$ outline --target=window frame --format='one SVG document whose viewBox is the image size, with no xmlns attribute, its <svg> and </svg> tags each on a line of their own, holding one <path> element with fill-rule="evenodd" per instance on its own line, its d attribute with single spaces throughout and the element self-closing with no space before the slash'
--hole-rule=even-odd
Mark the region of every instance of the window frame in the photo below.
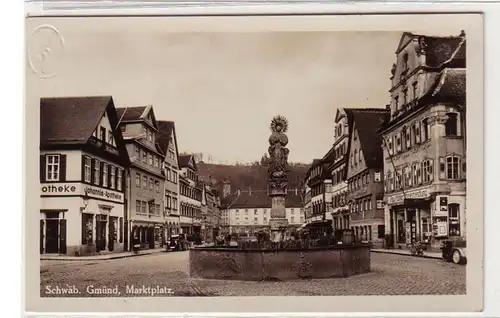
<svg viewBox="0 0 500 318">
<path fill-rule="evenodd" d="M 61 155 L 59 154 L 49 154 L 45 155 L 45 180 L 48 181 L 60 181 L 61 159 Z M 52 158 L 53 160 L 57 158 L 57 163 L 53 162 L 50 162 L 49 158 Z M 51 171 L 52 176 L 50 178 L 49 175 L 49 166 L 51 167 L 52 173 Z M 57 172 L 55 172 L 55 169 L 53 169 L 57 167 Z M 57 174 L 57 177 L 54 176 L 54 174 Z"/>
<path fill-rule="evenodd" d="M 92 175 L 92 158 L 89 156 L 84 156 L 84 182 L 89 183 L 91 183 Z M 88 162 L 88 166 L 87 164 Z"/>
</svg>

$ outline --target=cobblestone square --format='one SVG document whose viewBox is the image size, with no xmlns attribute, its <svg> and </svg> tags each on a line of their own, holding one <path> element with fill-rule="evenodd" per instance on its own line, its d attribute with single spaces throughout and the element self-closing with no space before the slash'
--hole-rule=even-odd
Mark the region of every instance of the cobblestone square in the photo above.
<svg viewBox="0 0 500 318">
<path fill-rule="evenodd" d="M 371 253 L 371 273 L 344 278 L 288 281 L 284 282 L 252 282 L 194 279 L 189 277 L 188 270 L 189 252 L 169 252 L 121 259 L 92 261 L 41 261 L 41 297 L 124 297 L 151 296 L 151 294 L 138 295 L 137 290 L 146 287 L 162 286 L 162 292 L 154 296 L 308 296 L 365 295 L 457 295 L 466 293 L 466 266 L 455 265 L 441 260 L 380 253 Z M 111 289 L 116 287 L 120 295 L 92 293 L 105 286 Z M 63 295 L 54 292 L 58 289 L 71 288 L 79 292 Z M 137 291 L 132 293 L 131 285 Z"/>
</svg>

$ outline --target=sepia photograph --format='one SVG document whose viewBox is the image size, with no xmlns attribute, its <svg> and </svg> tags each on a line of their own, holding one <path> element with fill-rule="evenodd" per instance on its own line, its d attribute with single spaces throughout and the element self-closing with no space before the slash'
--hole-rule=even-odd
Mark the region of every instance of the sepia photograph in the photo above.
<svg viewBox="0 0 500 318">
<path fill-rule="evenodd" d="M 116 298 L 135 302 L 155 301 L 166 311 L 174 301 L 184 301 L 185 310 L 198 311 L 190 302 L 201 298 L 213 300 L 212 307 L 231 302 L 229 296 L 266 300 L 266 296 L 281 296 L 304 304 L 325 295 L 347 307 L 348 301 L 334 296 L 348 296 L 352 312 L 371 305 L 362 296 L 428 296 L 435 308 L 480 310 L 482 299 L 482 135 L 476 132 L 482 125 L 482 15 L 351 16 L 323 21 L 326 27 L 305 23 L 303 29 L 284 18 L 266 28 L 257 21 L 253 24 L 199 22 L 163 17 L 82 18 L 35 18 L 26 20 L 27 132 L 26 288 L 28 302 L 54 310 L 65 302 L 90 310 L 96 297 L 108 309 Z M 391 298 L 382 298 L 374 305 L 391 311 Z M 404 298 L 416 308 L 425 309 L 419 298 Z"/>
</svg>

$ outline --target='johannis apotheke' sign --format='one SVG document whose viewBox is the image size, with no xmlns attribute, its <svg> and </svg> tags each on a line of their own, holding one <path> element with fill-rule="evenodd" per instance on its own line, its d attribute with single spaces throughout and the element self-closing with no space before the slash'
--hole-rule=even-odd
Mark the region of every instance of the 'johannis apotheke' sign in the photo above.
<svg viewBox="0 0 500 318">
<path fill-rule="evenodd" d="M 89 197 L 98 199 L 102 199 L 119 203 L 124 203 L 124 198 L 123 193 L 107 189 L 92 186 L 80 183 L 51 183 L 49 184 L 41 184 L 41 195 L 50 196 L 86 195 L 85 194 Z"/>
</svg>

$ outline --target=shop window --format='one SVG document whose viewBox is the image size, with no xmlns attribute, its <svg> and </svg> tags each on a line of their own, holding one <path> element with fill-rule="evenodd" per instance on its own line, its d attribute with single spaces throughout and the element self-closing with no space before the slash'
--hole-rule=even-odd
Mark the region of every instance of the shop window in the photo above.
<svg viewBox="0 0 500 318">
<path fill-rule="evenodd" d="M 93 216 L 92 214 L 82 213 L 82 221 L 81 226 L 82 224 L 82 231 L 81 229 L 82 236 L 81 241 L 82 239 L 82 245 L 91 245 L 93 241 Z"/>
<path fill-rule="evenodd" d="M 449 235 L 450 237 L 455 236 L 460 236 L 460 205 L 455 203 L 453 203 L 448 205 L 449 221 Z"/>
<path fill-rule="evenodd" d="M 60 163 L 60 155 L 47 155 L 46 158 L 46 178 L 44 178 L 48 181 L 59 181 Z"/>
<path fill-rule="evenodd" d="M 446 122 L 445 127 L 446 136 L 458 136 L 458 114 L 456 113 L 446 113 L 447 117 L 448 117 Z"/>
<path fill-rule="evenodd" d="M 377 235 L 378 239 L 383 239 L 385 236 L 385 225 L 378 225 L 377 228 Z"/>
</svg>

